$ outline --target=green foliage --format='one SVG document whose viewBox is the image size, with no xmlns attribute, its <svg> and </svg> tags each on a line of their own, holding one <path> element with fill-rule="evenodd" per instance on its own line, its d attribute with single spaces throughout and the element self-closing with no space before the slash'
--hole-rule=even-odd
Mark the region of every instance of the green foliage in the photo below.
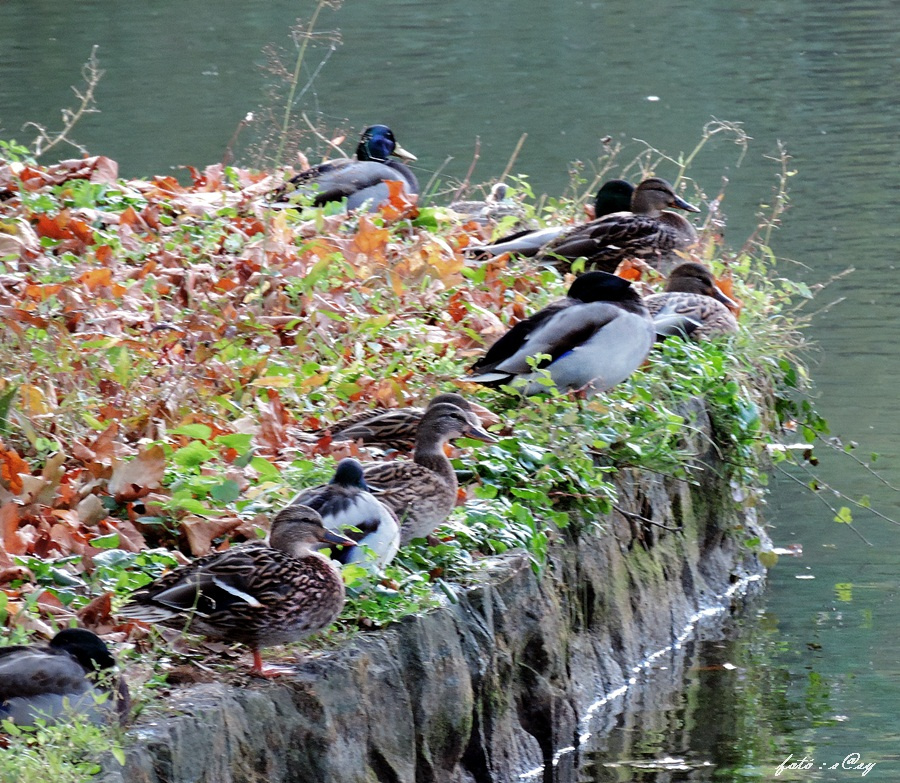
<svg viewBox="0 0 900 783">
<path fill-rule="evenodd" d="M 72 715 L 64 721 L 49 725 L 39 719 L 35 727 L 21 727 L 8 720 L 0 721 L 0 730 L 5 736 L 6 743 L 0 750 L 0 783 L 83 783 L 102 771 L 102 763 L 125 765 L 125 754 L 118 730 L 109 727 L 93 725 L 76 715 Z"/>
</svg>

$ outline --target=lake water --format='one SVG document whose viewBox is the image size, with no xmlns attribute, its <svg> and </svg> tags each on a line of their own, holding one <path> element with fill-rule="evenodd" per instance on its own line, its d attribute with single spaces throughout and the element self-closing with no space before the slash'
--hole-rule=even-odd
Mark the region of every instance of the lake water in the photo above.
<svg viewBox="0 0 900 783">
<path fill-rule="evenodd" d="M 672 154 L 692 149 L 709 118 L 740 122 L 753 140 L 739 167 L 739 149 L 723 138 L 700 153 L 689 173 L 710 193 L 727 177 L 728 239 L 739 245 L 752 227 L 758 205 L 771 197 L 779 139 L 793 157 L 790 210 L 773 241 L 783 274 L 816 285 L 853 266 L 821 294 L 810 312 L 838 303 L 813 318 L 810 334 L 818 349 L 809 356 L 817 388 L 817 407 L 844 441 L 858 441 L 861 460 L 877 451 L 880 474 L 899 486 L 898 320 L 895 314 L 900 164 L 900 12 L 891 0 L 834 3 L 794 0 L 744 2 L 591 0 L 463 2 L 384 0 L 323 10 L 318 30 L 341 29 L 342 44 L 333 51 L 320 39 L 306 60 L 310 70 L 325 62 L 301 103 L 313 121 L 350 130 L 385 121 L 418 159 L 421 182 L 440 169 L 443 184 L 465 177 L 480 139 L 474 183 L 499 177 L 523 133 L 529 134 L 514 165 L 539 193 L 560 194 L 568 185 L 570 162 L 596 160 L 607 138 L 626 145 L 623 161 L 642 150 L 638 138 Z M 900 528 L 859 510 L 855 526 L 873 545 L 867 546 L 818 499 L 779 473 L 767 512 L 777 544 L 802 543 L 803 558 L 783 558 L 772 573 L 765 601 L 747 614 L 729 638 L 698 642 L 667 670 L 681 673 L 659 699 L 633 697 L 610 721 L 612 731 L 560 764 L 559 779 L 590 781 L 856 780 L 863 771 L 840 766 L 851 753 L 872 767 L 865 780 L 900 781 L 900 664 L 893 636 L 900 622 L 897 594 Z M 290 47 L 287 30 L 297 16 L 310 19 L 313 3 L 220 1 L 199 7 L 165 0 L 137 5 L 97 0 L 66 4 L 6 0 L 0 4 L 0 138 L 30 138 L 21 126 L 28 120 L 55 127 L 93 43 L 106 72 L 96 92 L 102 113 L 86 117 L 72 134 L 90 150 L 119 160 L 123 176 L 153 175 L 184 164 L 201 166 L 221 160 L 242 118 L 264 104 L 263 88 L 277 82 L 262 69 L 266 44 Z M 900 519 L 900 495 L 842 457 L 823 455 L 819 476 L 852 496 L 868 495 L 879 510 Z M 774 772 L 788 755 L 812 760 L 808 768 Z M 237 137 L 238 152 L 260 133 L 258 119 Z M 656 173 L 672 176 L 675 167 L 662 164 Z"/>
</svg>

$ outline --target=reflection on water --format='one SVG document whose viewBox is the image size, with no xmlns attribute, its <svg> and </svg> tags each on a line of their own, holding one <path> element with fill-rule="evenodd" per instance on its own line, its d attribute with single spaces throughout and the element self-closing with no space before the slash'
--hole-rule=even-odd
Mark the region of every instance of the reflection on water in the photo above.
<svg viewBox="0 0 900 783">
<path fill-rule="evenodd" d="M 831 780 L 830 774 L 846 774 L 844 756 L 823 748 L 814 754 L 806 727 L 833 727 L 841 725 L 845 717 L 834 714 L 830 696 L 832 684 L 812 671 L 807 678 L 794 679 L 786 667 L 777 664 L 789 651 L 779 632 L 777 619 L 758 605 L 722 623 L 701 629 L 699 637 L 674 650 L 644 672 L 637 687 L 608 705 L 602 719 L 606 730 L 597 732 L 565 766 L 561 764 L 552 780 L 562 783 L 619 783 L 627 781 L 646 783 L 713 782 L 763 780 Z M 814 757 L 814 764 L 800 771 L 788 766 Z"/>
<path fill-rule="evenodd" d="M 461 2 L 385 0 L 379 4 L 354 2 L 324 16 L 320 29 L 340 27 L 344 44 L 329 60 L 304 100 L 304 108 L 330 125 L 359 129 L 375 121 L 393 125 L 402 143 L 418 155 L 422 182 L 440 168 L 445 179 L 464 178 L 480 138 L 480 156 L 472 180 L 488 181 L 501 173 L 523 132 L 529 134 L 514 169 L 528 175 L 537 192 L 559 193 L 567 186 L 571 160 L 594 161 L 607 135 L 638 153 L 637 137 L 673 154 L 692 148 L 709 116 L 743 122 L 754 143 L 739 169 L 731 143 L 712 144 L 693 164 L 690 173 L 707 192 L 717 192 L 723 174 L 731 179 L 724 204 L 730 241 L 738 246 L 754 225 L 756 208 L 772 194 L 774 166 L 765 159 L 782 139 L 793 156 L 792 207 L 775 241 L 782 273 L 814 285 L 853 265 L 857 271 L 833 283 L 810 309 L 842 301 L 814 317 L 811 335 L 821 349 L 810 356 L 820 396 L 817 406 L 843 438 L 859 441 L 861 458 L 878 451 L 880 471 L 900 484 L 900 364 L 897 360 L 896 284 L 900 202 L 900 102 L 896 99 L 900 18 L 893 0 L 826 3 L 819 0 L 759 0 L 755 2 L 594 0 Z M 624 698 L 648 709 L 613 714 L 609 737 L 593 736 L 591 749 L 560 758 L 560 780 L 766 780 L 790 752 L 832 762 L 853 753 L 878 764 L 865 780 L 900 780 L 900 667 L 896 656 L 898 528 L 856 510 L 856 523 L 875 547 L 865 546 L 810 494 L 777 475 L 768 515 L 777 544 L 804 543 L 804 558 L 783 560 L 772 573 L 765 614 L 741 626 L 738 640 L 702 643 L 687 660 L 684 690 L 660 685 L 677 667 Z M 297 15 L 309 17 L 314 3 L 274 0 L 262 4 L 226 0 L 190 8 L 169 0 L 140 4 L 92 0 L 54 5 L 8 0 L 0 4 L 0 138 L 21 137 L 27 119 L 58 127 L 58 109 L 70 103 L 70 86 L 95 42 L 106 74 L 97 93 L 102 113 L 83 119 L 74 135 L 93 152 L 117 158 L 126 177 L 153 174 L 183 164 L 201 166 L 221 160 L 239 121 L 262 100 L 264 45 L 287 41 L 287 29 Z M 900 519 L 900 495 L 837 456 L 826 456 L 818 469 L 826 481 Z M 856 780 L 847 770 L 786 770 L 777 780 Z M 635 760 L 682 757 L 689 769 L 642 769 Z M 671 176 L 674 166 L 662 163 L 658 174 Z"/>
</svg>

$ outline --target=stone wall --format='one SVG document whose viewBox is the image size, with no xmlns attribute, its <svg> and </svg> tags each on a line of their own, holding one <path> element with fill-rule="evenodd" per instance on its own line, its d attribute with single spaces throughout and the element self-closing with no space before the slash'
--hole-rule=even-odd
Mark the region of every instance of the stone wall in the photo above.
<svg viewBox="0 0 900 783">
<path fill-rule="evenodd" d="M 238 688 L 219 683 L 186 687 L 170 700 L 167 713 L 134 727 L 126 768 L 109 764 L 104 783 L 509 783 L 528 770 L 550 765 L 554 752 L 575 742 L 579 719 L 595 699 L 626 682 L 633 666 L 649 653 L 669 645 L 696 611 L 728 601 L 720 597 L 736 579 L 761 571 L 758 562 L 739 543 L 749 535 L 760 536 L 753 509 L 736 506 L 726 480 L 719 476 L 713 449 L 697 460 L 699 487 L 636 471 L 620 473 L 618 510 L 596 527 L 574 526 L 552 547 L 550 564 L 539 578 L 521 554 L 496 558 L 478 586 L 457 592 L 457 601 L 376 632 L 365 633 L 344 647 L 299 665 L 297 675 Z M 713 433 L 700 404 L 693 412 L 700 428 L 692 446 L 699 452 Z"/>
</svg>

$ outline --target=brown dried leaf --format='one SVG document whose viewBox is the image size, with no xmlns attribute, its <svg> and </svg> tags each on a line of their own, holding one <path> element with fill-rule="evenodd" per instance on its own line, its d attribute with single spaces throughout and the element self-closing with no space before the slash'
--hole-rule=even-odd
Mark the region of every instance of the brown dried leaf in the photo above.
<svg viewBox="0 0 900 783">
<path fill-rule="evenodd" d="M 126 462 L 114 460 L 112 476 L 109 481 L 108 490 L 119 501 L 132 501 L 144 496 L 151 490 L 160 486 L 165 468 L 165 454 L 161 445 L 156 445 L 140 450 L 136 457 L 130 461 Z"/>
<path fill-rule="evenodd" d="M 107 624 L 111 622 L 111 606 L 112 592 L 106 592 L 93 600 L 76 613 L 83 625 L 89 628 L 94 628 L 103 624 Z"/>
<path fill-rule="evenodd" d="M 220 536 L 237 529 L 243 522 L 237 517 L 214 519 L 208 519 L 196 516 L 188 516 L 180 521 L 186 535 L 191 552 L 195 556 L 201 556 L 207 554 L 210 550 L 212 541 Z"/>
<path fill-rule="evenodd" d="M 6 552 L 10 554 L 24 554 L 26 551 L 26 543 L 22 538 L 18 531 L 20 516 L 19 506 L 13 503 L 5 503 L 0 508 L 0 529 L 2 529 L 3 543 L 3 547 Z"/>
</svg>

